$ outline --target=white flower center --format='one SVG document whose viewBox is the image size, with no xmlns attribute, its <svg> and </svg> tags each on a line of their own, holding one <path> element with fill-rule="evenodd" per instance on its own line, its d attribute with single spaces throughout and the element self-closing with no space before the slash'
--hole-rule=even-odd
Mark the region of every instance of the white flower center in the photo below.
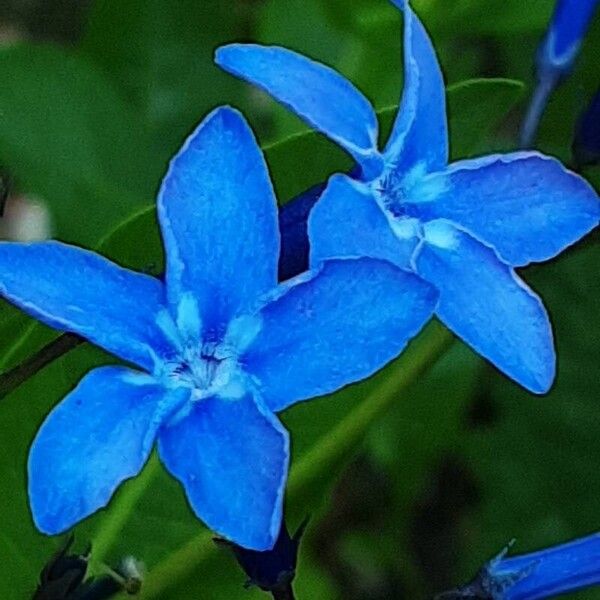
<svg viewBox="0 0 600 600">
<path fill-rule="evenodd" d="M 184 294 L 179 304 L 175 321 L 167 311 L 158 316 L 158 324 L 178 350 L 177 354 L 165 362 L 159 362 L 157 375 L 171 387 L 178 386 L 190 388 L 193 401 L 217 395 L 226 399 L 239 399 L 246 391 L 247 380 L 238 361 L 239 356 L 255 339 L 261 328 L 260 318 L 252 316 L 243 316 L 233 319 L 221 340 L 206 341 L 203 337 L 203 330 L 196 300 L 191 294 Z"/>
<path fill-rule="evenodd" d="M 243 376 L 239 367 L 236 351 L 224 344 L 206 343 L 198 345 L 193 344 L 186 346 L 181 356 L 176 361 L 168 363 L 167 376 L 172 384 L 192 388 L 192 400 L 199 400 L 206 397 L 217 395 L 229 398 L 238 398 L 244 393 Z"/>
</svg>

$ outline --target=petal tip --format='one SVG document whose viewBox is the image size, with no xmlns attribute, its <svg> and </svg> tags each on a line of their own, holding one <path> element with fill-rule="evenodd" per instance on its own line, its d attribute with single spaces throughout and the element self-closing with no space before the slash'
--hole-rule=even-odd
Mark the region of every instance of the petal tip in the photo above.
<svg viewBox="0 0 600 600">
<path fill-rule="evenodd" d="M 545 395 L 550 392 L 556 378 L 556 373 L 557 361 L 553 343 L 551 325 L 548 323 L 547 333 L 549 337 L 545 343 L 545 347 L 539 347 L 537 356 L 539 360 L 529 365 L 529 367 L 519 373 L 509 372 L 505 373 L 517 383 L 533 394 L 540 396 Z"/>
<path fill-rule="evenodd" d="M 203 125 L 208 126 L 219 120 L 225 128 L 230 129 L 234 126 L 242 125 L 246 126 L 246 120 L 240 111 L 228 105 L 220 105 L 208 114 L 204 120 Z"/>
<path fill-rule="evenodd" d="M 219 47 L 215 49 L 214 56 L 214 61 L 216 65 L 222 68 L 227 69 L 227 65 L 228 59 L 234 51 L 241 49 L 244 45 L 237 43 L 231 43 Z"/>
<path fill-rule="evenodd" d="M 67 519 L 65 514 L 58 512 L 50 512 L 44 497 L 38 504 L 32 496 L 30 491 L 30 509 L 33 522 L 37 530 L 41 533 L 48 536 L 53 536 L 61 534 L 65 532 L 75 524 L 71 519 Z"/>
<path fill-rule="evenodd" d="M 546 372 L 536 377 L 532 384 L 526 387 L 534 394 L 541 396 L 548 394 L 553 386 L 556 376 L 555 364 L 553 363 Z"/>
</svg>

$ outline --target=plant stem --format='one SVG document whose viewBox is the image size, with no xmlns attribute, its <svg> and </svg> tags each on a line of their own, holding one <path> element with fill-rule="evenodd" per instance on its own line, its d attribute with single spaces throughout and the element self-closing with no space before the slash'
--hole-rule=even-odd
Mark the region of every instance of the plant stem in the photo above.
<svg viewBox="0 0 600 600">
<path fill-rule="evenodd" d="M 67 333 L 59 336 L 42 348 L 37 352 L 13 368 L 0 375 L 0 399 L 4 398 L 28 379 L 52 362 L 84 342 L 84 339 L 74 334 Z"/>
</svg>

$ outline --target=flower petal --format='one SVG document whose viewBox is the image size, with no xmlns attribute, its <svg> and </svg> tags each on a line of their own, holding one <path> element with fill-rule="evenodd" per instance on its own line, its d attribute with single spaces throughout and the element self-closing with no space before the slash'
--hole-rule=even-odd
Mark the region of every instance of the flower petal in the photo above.
<svg viewBox="0 0 600 600">
<path fill-rule="evenodd" d="M 398 171 L 405 173 L 421 162 L 429 170 L 438 170 L 447 164 L 449 151 L 444 80 L 433 45 L 422 23 L 410 7 L 408 0 L 391 0 L 404 14 L 404 93 L 395 124 L 385 150 L 386 159 L 394 163 Z"/>
<path fill-rule="evenodd" d="M 284 491 L 289 459 L 289 435 L 275 416 L 266 410 L 249 395 L 238 399 L 230 400 L 211 397 L 198 402 L 188 416 L 176 423 L 162 428 L 159 435 L 159 450 L 161 458 L 167 468 L 183 485 L 192 508 L 198 517 L 220 535 L 245 548 L 263 551 L 272 548 L 277 538 L 281 523 Z"/>
<path fill-rule="evenodd" d="M 369 259 L 325 261 L 321 271 L 290 280 L 287 291 L 264 306 L 261 312 L 262 328 L 242 359 L 248 372 L 254 376 L 261 387 L 261 395 L 271 410 L 280 411 L 298 401 L 333 392 L 342 387 L 370 376 L 399 354 L 413 336 L 417 334 L 433 313 L 437 297 L 435 290 L 417 277 L 398 268 L 387 262 Z"/>
<path fill-rule="evenodd" d="M 600 202 L 594 189 L 579 176 L 567 170 L 555 159 L 533 152 L 519 152 L 505 155 L 496 155 L 454 163 L 447 171 L 427 177 L 428 185 L 437 179 L 439 184 L 431 186 L 441 191 L 436 199 L 415 205 L 422 219 L 444 218 L 456 222 L 493 247 L 508 264 L 520 266 L 554 257 L 598 225 L 600 217 Z"/>
<path fill-rule="evenodd" d="M 582 538 L 527 554 L 507 557 L 501 555 L 488 563 L 485 568 L 493 584 L 504 583 L 504 596 L 513 600 L 540 600 L 574 592 L 589 586 L 600 586 L 600 534 L 596 533 Z"/>
<path fill-rule="evenodd" d="M 79 334 L 123 359 L 134 363 L 148 370 L 152 370 L 157 358 L 172 353 L 172 347 L 165 334 L 157 324 L 157 316 L 167 309 L 163 284 L 155 278 L 123 268 L 92 252 L 57 242 L 51 241 L 32 243 L 0 242 L 0 292 L 2 296 L 35 318 L 54 328 Z"/>
<path fill-rule="evenodd" d="M 64 531 L 107 504 L 117 487 L 126 479 L 136 475 L 140 471 L 150 454 L 158 425 L 156 414 L 166 395 L 166 389 L 148 376 L 121 367 L 102 367 L 89 372 L 71 393 L 53 409 L 40 428 L 31 448 L 28 465 L 29 481 L 29 496 L 34 520 L 38 529 L 47 534 L 56 534 Z"/>
<path fill-rule="evenodd" d="M 355 158 L 359 164 L 367 166 L 378 156 L 377 149 L 378 127 L 376 115 L 369 101 L 344 77 L 329 67 L 282 47 L 247 44 L 232 44 L 216 50 L 215 62 L 225 70 L 261 88 L 290 109 L 312 126 L 338 143 Z"/>
<path fill-rule="evenodd" d="M 240 113 L 230 108 L 222 107 L 212 112 L 188 139 L 181 150 L 172 160 L 158 196 L 158 214 L 166 247 L 167 261 L 166 279 L 169 301 L 176 314 L 181 298 L 191 293 L 198 303 L 199 315 L 208 327 L 219 327 L 245 306 L 277 283 L 277 263 L 279 251 L 279 237 L 277 223 L 277 205 L 264 158 L 249 127 Z"/>
<path fill-rule="evenodd" d="M 310 264 L 315 267 L 324 260 L 335 258 L 375 258 L 389 261 L 404 269 L 410 269 L 410 259 L 419 241 L 409 230 L 404 238 L 392 232 L 396 222 L 388 218 L 377 202 L 375 195 L 368 186 L 354 181 L 346 175 L 337 174 L 331 178 L 325 191 L 310 214 L 308 224 L 310 244 Z"/>
<path fill-rule="evenodd" d="M 437 314 L 444 323 L 475 350 L 507 375 L 532 392 L 545 393 L 551 385 L 555 374 L 555 356 L 550 322 L 541 300 L 518 278 L 510 267 L 499 260 L 493 250 L 449 222 L 438 220 L 424 226 L 425 240 L 415 259 L 416 272 L 439 289 L 440 297 Z"/>
</svg>

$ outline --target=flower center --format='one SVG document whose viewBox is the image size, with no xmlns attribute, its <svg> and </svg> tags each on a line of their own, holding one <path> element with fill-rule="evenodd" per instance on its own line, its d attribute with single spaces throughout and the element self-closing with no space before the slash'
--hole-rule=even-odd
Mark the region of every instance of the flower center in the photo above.
<svg viewBox="0 0 600 600">
<path fill-rule="evenodd" d="M 392 218 L 400 219 L 406 217 L 419 218 L 420 207 L 428 203 L 434 202 L 446 192 L 447 181 L 443 173 L 429 173 L 425 163 L 418 163 L 406 172 L 400 172 L 391 165 L 376 184 L 376 188 L 380 204 Z"/>
<path fill-rule="evenodd" d="M 236 353 L 224 344 L 203 343 L 198 345 L 191 344 L 186 346 L 180 356 L 174 361 L 168 365 L 167 376 L 173 384 L 191 388 L 193 401 L 217 394 L 234 397 L 239 396 L 236 383 L 240 376 Z"/>
<path fill-rule="evenodd" d="M 190 388 L 192 402 L 216 395 L 228 399 L 240 399 L 246 392 L 248 381 L 238 359 L 254 340 L 263 326 L 258 316 L 244 315 L 234 318 L 228 325 L 224 334 L 216 336 L 204 330 L 196 301 L 192 294 L 187 293 L 182 296 L 176 311 L 176 319 L 172 318 L 170 311 L 162 311 L 158 316 L 157 323 L 177 349 L 177 353 L 166 360 L 156 359 L 156 376 L 160 377 L 170 387 Z"/>
</svg>

